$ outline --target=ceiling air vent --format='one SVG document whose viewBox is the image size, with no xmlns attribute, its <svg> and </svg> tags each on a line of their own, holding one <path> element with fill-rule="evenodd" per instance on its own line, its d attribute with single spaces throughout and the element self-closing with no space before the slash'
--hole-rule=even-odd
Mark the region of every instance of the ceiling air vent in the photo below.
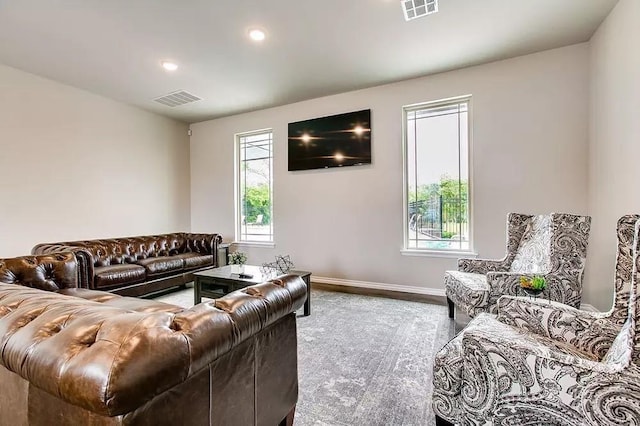
<svg viewBox="0 0 640 426">
<path fill-rule="evenodd" d="M 408 21 L 424 16 L 434 13 L 438 12 L 438 0 L 401 0 L 405 18 Z"/>
<path fill-rule="evenodd" d="M 181 90 L 182 91 L 177 91 L 161 97 L 155 98 L 154 101 L 170 107 L 174 107 L 197 101 L 202 99 L 188 92 Z"/>
</svg>

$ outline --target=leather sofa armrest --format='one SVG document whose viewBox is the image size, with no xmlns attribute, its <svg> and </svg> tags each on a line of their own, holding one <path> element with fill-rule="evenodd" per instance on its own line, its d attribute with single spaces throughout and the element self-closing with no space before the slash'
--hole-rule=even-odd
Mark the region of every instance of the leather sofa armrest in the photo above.
<svg viewBox="0 0 640 426">
<path fill-rule="evenodd" d="M 78 283 L 77 287 L 82 288 L 94 288 L 93 282 L 94 274 L 94 262 L 93 257 L 90 252 L 82 248 L 67 245 L 59 243 L 43 243 L 35 246 L 31 252 L 34 255 L 39 255 L 54 254 L 64 252 L 71 252 L 75 255 L 77 262 Z"/>
<path fill-rule="evenodd" d="M 213 255 L 213 265 L 218 267 L 218 260 L 217 256 L 218 246 L 222 241 L 222 236 L 218 234 L 192 233 L 185 233 L 185 238 L 187 242 L 187 246 L 193 251 L 205 255 Z"/>
<path fill-rule="evenodd" d="M 56 291 L 61 289 L 78 287 L 79 282 L 78 265 L 76 257 L 73 252 L 54 252 L 56 253 L 33 256 L 25 256 L 14 258 L 4 259 L 0 259 L 0 282 L 34 288 L 49 291 Z"/>
</svg>

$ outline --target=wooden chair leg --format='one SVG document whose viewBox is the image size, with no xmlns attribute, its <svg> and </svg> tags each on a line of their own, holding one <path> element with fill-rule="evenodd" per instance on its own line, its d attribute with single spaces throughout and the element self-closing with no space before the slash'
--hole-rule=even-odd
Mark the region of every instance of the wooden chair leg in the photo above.
<svg viewBox="0 0 640 426">
<path fill-rule="evenodd" d="M 454 426 L 454 424 L 449 422 L 446 420 L 436 415 L 436 426 Z"/>
<path fill-rule="evenodd" d="M 447 297 L 448 310 L 448 314 L 449 318 L 453 319 L 454 318 L 455 306 L 453 302 Z"/>
<path fill-rule="evenodd" d="M 295 410 L 295 406 L 294 406 L 284 419 L 279 423 L 279 426 L 293 426 L 294 422 Z"/>
</svg>

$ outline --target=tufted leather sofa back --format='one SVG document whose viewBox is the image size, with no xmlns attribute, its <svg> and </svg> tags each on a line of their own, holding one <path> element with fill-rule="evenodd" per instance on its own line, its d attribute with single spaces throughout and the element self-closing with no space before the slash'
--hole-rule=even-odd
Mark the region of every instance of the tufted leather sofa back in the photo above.
<svg viewBox="0 0 640 426">
<path fill-rule="evenodd" d="M 73 253 L 67 252 L 62 252 L 49 255 L 33 256 L 29 256 L 7 259 L 0 259 L 0 282 L 4 283 L 13 284 L 49 291 L 55 291 L 61 289 L 78 287 L 78 267 L 76 259 Z"/>
<path fill-rule="evenodd" d="M 116 238 L 108 239 L 77 241 L 37 245 L 32 252 L 37 253 L 48 251 L 55 246 L 60 246 L 66 249 L 71 247 L 89 254 L 91 263 L 96 267 L 131 263 L 151 257 L 169 256 L 189 252 L 195 252 L 205 255 L 216 255 L 214 247 L 221 241 L 221 237 L 216 234 L 173 233 L 160 235 Z"/>
<path fill-rule="evenodd" d="M 306 285 L 298 276 L 290 275 L 240 290 L 221 298 L 177 312 L 169 308 L 165 311 L 142 312 L 69 296 L 0 283 L 0 363 L 38 388 L 72 404 L 102 415 L 116 416 L 131 412 L 165 391 L 183 382 L 240 344 L 301 307 L 306 297 Z"/>
<path fill-rule="evenodd" d="M 135 237 L 120 238 L 101 240 L 80 241 L 65 243 L 64 244 L 82 248 L 89 252 L 92 256 L 93 262 L 95 267 L 114 265 L 128 263 L 134 263 L 138 260 L 145 259 L 151 257 L 168 256 L 185 252 L 187 247 L 186 240 L 182 234 L 168 234 L 170 235 Z"/>
</svg>

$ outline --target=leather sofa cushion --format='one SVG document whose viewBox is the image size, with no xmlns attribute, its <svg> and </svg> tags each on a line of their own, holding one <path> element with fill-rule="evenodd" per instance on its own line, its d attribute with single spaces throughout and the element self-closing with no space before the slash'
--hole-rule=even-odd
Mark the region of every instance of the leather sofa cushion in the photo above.
<svg viewBox="0 0 640 426">
<path fill-rule="evenodd" d="M 137 261 L 137 265 L 143 266 L 146 271 L 149 276 L 165 274 L 183 270 L 184 266 L 183 260 L 178 258 L 175 255 L 170 257 L 162 257 L 142 259 Z"/>
<path fill-rule="evenodd" d="M 119 297 L 121 298 L 113 299 L 105 303 L 105 305 L 142 313 L 155 313 L 162 312 L 175 314 L 184 311 L 185 308 L 178 306 L 152 300 L 143 299 L 139 299 L 131 297 Z"/>
<path fill-rule="evenodd" d="M 100 267 L 96 267 L 95 270 L 94 284 L 96 288 L 104 288 L 124 284 L 132 284 L 142 282 L 145 280 L 146 276 L 145 268 L 139 265 L 127 264 L 116 265 Z"/>
<path fill-rule="evenodd" d="M 106 303 L 110 300 L 123 297 L 116 294 L 103 291 L 92 290 L 83 288 L 74 288 L 70 289 L 62 289 L 55 292 L 59 294 L 81 298 L 83 299 L 101 303 Z"/>
<path fill-rule="evenodd" d="M 70 289 L 64 289 L 57 291 L 57 293 L 70 296 L 101 303 L 104 305 L 142 313 L 164 312 L 171 313 L 176 313 L 184 311 L 184 307 L 156 301 L 131 297 L 124 297 L 111 293 L 80 288 L 72 288 Z"/>
<path fill-rule="evenodd" d="M 184 269 L 189 270 L 208 266 L 213 267 L 213 255 L 200 255 L 199 253 L 192 252 L 188 253 L 179 254 L 172 257 L 184 260 Z"/>
</svg>

